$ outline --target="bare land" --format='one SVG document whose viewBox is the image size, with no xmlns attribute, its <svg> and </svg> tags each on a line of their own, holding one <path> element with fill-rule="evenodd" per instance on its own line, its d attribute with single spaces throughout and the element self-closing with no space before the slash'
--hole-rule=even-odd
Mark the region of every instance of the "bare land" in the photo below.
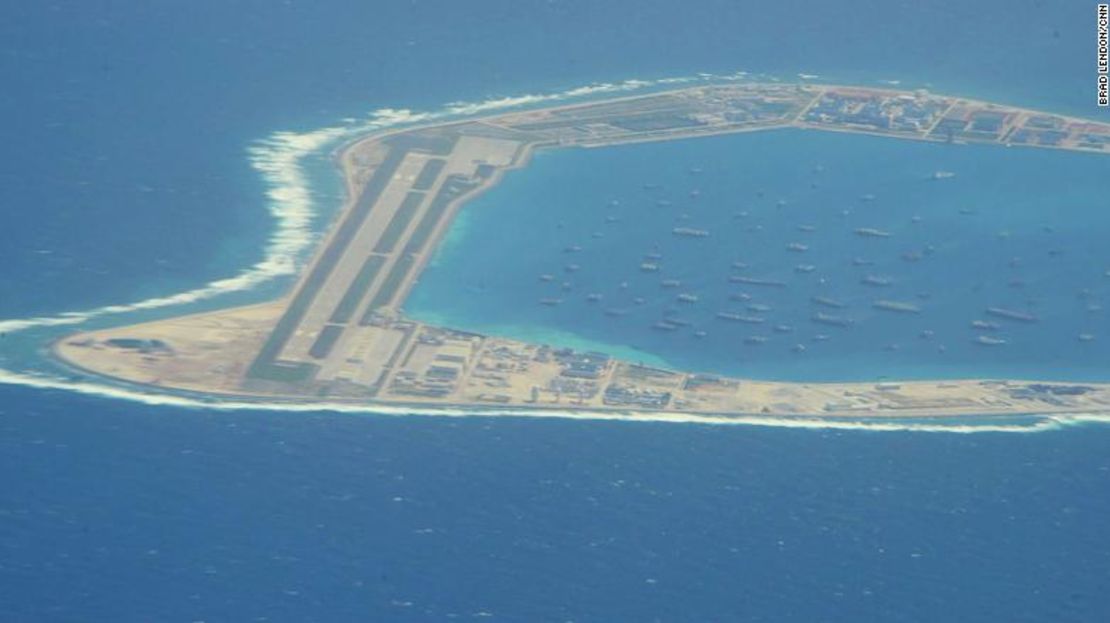
<svg viewBox="0 0 1110 623">
<path fill-rule="evenodd" d="M 894 383 L 781 383 L 728 378 L 644 367 L 597 353 L 586 353 L 425 325 L 403 317 L 404 299 L 463 203 L 496 184 L 506 170 L 526 165 L 535 148 L 590 147 L 789 127 L 872 134 L 944 143 L 981 143 L 1110 153 L 1110 125 L 983 102 L 917 92 L 822 85 L 746 84 L 702 87 L 509 114 L 367 137 L 348 146 L 340 158 L 351 199 L 287 298 L 269 303 L 73 335 L 56 342 L 53 352 L 66 363 L 98 375 L 159 388 L 226 397 L 420 406 L 510 407 L 515 409 L 610 410 L 621 413 L 664 412 L 721 416 L 750 414 L 835 417 L 926 417 L 1110 411 L 1110 383 L 1069 384 L 1008 380 L 921 381 Z"/>
</svg>

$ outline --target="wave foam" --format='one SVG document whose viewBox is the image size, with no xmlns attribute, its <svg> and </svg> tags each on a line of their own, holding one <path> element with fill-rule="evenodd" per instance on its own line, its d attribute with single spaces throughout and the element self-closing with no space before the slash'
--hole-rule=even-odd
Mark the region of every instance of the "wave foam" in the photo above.
<svg viewBox="0 0 1110 623">
<path fill-rule="evenodd" d="M 451 102 L 440 110 L 421 112 L 407 109 L 381 108 L 368 113 L 368 121 L 360 123 L 351 118 L 340 120 L 346 125 L 329 127 L 307 132 L 279 131 L 249 147 L 247 151 L 252 167 L 260 174 L 267 185 L 268 211 L 275 221 L 275 227 L 267 244 L 263 259 L 234 276 L 213 281 L 192 290 L 126 304 L 110 305 L 83 311 L 20 319 L 0 320 L 0 333 L 15 332 L 37 327 L 76 325 L 97 317 L 190 304 L 235 292 L 247 291 L 275 278 L 295 274 L 299 260 L 316 237 L 309 227 L 315 212 L 303 163 L 304 158 L 342 140 L 366 133 L 419 124 L 437 122 L 506 110 L 660 87 L 703 82 L 722 82 L 744 80 L 748 75 L 745 71 L 726 75 L 704 74 L 649 80 L 631 80 L 574 87 L 560 92 L 496 97 L 477 102 Z"/>
<path fill-rule="evenodd" d="M 310 226 L 314 212 L 307 179 L 300 161 L 343 135 L 345 130 L 338 128 L 326 128 L 308 133 L 278 132 L 248 149 L 251 165 L 263 178 L 269 188 L 267 192 L 269 214 L 274 218 L 276 226 L 268 241 L 263 259 L 234 276 L 213 281 L 195 289 L 127 304 L 111 305 L 78 312 L 68 312 L 53 316 L 6 320 L 0 321 L 0 333 L 15 332 L 35 327 L 74 325 L 102 316 L 191 304 L 231 292 L 246 291 L 277 277 L 295 274 L 297 259 L 315 238 Z"/>
<path fill-rule="evenodd" d="M 725 416 L 649 412 L 563 411 L 540 409 L 494 409 L 443 407 L 436 408 L 334 403 L 302 404 L 270 401 L 226 400 L 204 400 L 181 395 L 152 393 L 94 382 L 65 380 L 53 377 L 0 370 L 0 384 L 10 384 L 47 390 L 62 390 L 93 397 L 119 399 L 151 406 L 165 406 L 222 412 L 255 411 L 294 413 L 318 413 L 325 412 L 356 415 L 448 417 L 460 418 L 479 417 L 509 417 L 635 423 L 677 423 L 716 426 L 742 426 L 823 430 L 968 434 L 993 433 L 1034 433 L 1058 430 L 1089 423 L 1110 424 L 1110 416 L 1091 413 L 1060 415 L 1029 416 L 1028 424 L 1010 423 L 975 424 L 937 421 L 918 421 L 887 419 L 833 420 L 811 417 Z"/>
<path fill-rule="evenodd" d="M 234 292 L 248 291 L 274 279 L 296 274 L 298 263 L 317 236 L 310 227 L 316 213 L 303 163 L 305 158 L 339 142 L 369 133 L 403 127 L 608 95 L 702 83 L 737 82 L 753 77 L 741 71 L 730 74 L 700 74 L 655 79 L 597 83 L 556 92 L 493 97 L 479 102 L 453 102 L 434 112 L 382 107 L 369 113 L 365 121 L 349 118 L 340 120 L 341 125 L 304 132 L 277 132 L 247 148 L 250 163 L 267 185 L 267 208 L 276 225 L 265 247 L 263 259 L 233 276 L 215 280 L 189 291 L 134 302 L 54 315 L 0 321 L 0 335 L 33 328 L 79 325 L 97 317 L 192 304 Z M 125 400 L 153 406 L 172 406 L 222 411 L 255 410 L 290 412 L 329 412 L 386 415 L 421 415 L 451 417 L 510 416 L 605 421 L 689 423 L 708 425 L 741 425 L 817 429 L 967 433 L 996 432 L 1023 433 L 1038 432 L 1089 423 L 1110 423 L 1110 417 L 1096 414 L 1034 417 L 1029 424 L 973 424 L 888 420 L 843 421 L 818 418 L 781 418 L 761 416 L 730 417 L 664 413 L 625 413 L 577 411 L 438 408 L 415 411 L 406 407 L 366 406 L 338 403 L 301 404 L 239 400 L 203 400 L 177 394 L 154 393 L 92 380 L 74 380 L 39 373 L 21 372 L 0 367 L 0 383 L 49 390 L 62 390 L 90 396 Z M 800 79 L 814 79 L 819 76 L 798 73 Z"/>
</svg>

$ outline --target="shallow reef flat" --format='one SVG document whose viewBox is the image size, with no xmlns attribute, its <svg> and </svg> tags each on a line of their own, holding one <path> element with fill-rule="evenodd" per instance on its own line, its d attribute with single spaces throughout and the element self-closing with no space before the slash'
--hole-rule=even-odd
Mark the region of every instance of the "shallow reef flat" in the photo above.
<svg viewBox="0 0 1110 623">
<path fill-rule="evenodd" d="M 421 322 L 404 314 L 404 304 L 463 204 L 496 186 L 507 172 L 527 165 L 537 150 L 613 145 L 788 128 L 869 134 L 944 144 L 976 143 L 1110 154 L 1110 125 L 924 92 L 776 83 L 708 86 L 474 119 L 369 136 L 348 146 L 339 157 L 351 199 L 290 293 L 276 302 L 66 336 L 53 345 L 60 360 L 85 372 L 162 390 L 198 393 L 212 397 L 324 403 L 482 407 L 510 411 L 575 410 L 604 411 L 631 418 L 644 413 L 668 413 L 710 418 L 745 415 L 844 417 L 910 417 L 1107 411 L 1110 407 L 1110 384 L 968 379 L 830 383 L 764 381 L 674 370 L 658 365 L 617 359 L 604 352 L 556 347 Z M 795 279 L 816 278 L 815 245 L 822 232 L 814 223 L 800 222 L 779 249 L 785 268 L 770 275 L 731 266 L 737 295 L 788 288 Z M 635 272 L 660 280 L 673 312 L 656 319 L 654 331 L 707 338 L 709 333 L 686 319 L 686 311 L 704 305 L 703 296 L 686 281 L 659 273 L 666 259 L 646 253 Z M 557 309 L 576 296 L 611 318 L 624 318 L 635 303 L 617 305 L 603 292 L 575 292 L 574 277 L 581 269 L 574 243 L 562 250 L 563 263 L 538 277 L 553 292 L 527 304 Z M 800 328 L 774 319 L 776 304 L 739 298 L 716 322 L 766 328 L 737 347 L 758 350 L 774 337 L 785 340 Z M 861 257 L 862 288 L 875 290 L 867 307 L 875 314 L 898 318 L 924 315 L 928 302 L 886 293 L 894 279 L 867 266 Z M 828 328 L 791 344 L 799 357 L 822 335 L 850 326 L 854 321 L 834 294 L 813 293 L 811 323 Z M 885 244 L 897 239 L 886 225 L 859 224 L 847 234 L 858 244 Z M 677 223 L 669 236 L 684 244 L 701 244 L 721 235 L 696 223 Z M 1033 324 L 1037 319 L 1018 307 L 990 306 L 981 322 Z M 613 209 L 590 239 L 604 245 L 607 227 L 623 227 L 620 215 Z M 928 259 L 931 249 L 905 249 L 901 262 L 908 266 Z M 941 169 L 930 173 L 931 182 L 943 183 L 955 174 Z M 1005 346 L 1000 336 L 983 336 L 982 348 Z M 684 200 L 700 202 L 701 189 L 693 188 Z"/>
</svg>

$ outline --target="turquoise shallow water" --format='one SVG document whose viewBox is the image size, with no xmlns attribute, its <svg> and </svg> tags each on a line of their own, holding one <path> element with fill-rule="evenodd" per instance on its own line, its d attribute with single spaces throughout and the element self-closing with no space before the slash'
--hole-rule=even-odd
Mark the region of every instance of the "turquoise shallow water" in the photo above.
<svg viewBox="0 0 1110 623">
<path fill-rule="evenodd" d="M 1104 245 L 1110 214 L 1104 208 L 1110 159 L 1088 154 L 979 145 L 942 145 L 867 136 L 788 130 L 599 149 L 548 152 L 469 205 L 406 305 L 410 315 L 460 328 L 569 346 L 584 344 L 619 355 L 701 371 L 790 380 L 999 377 L 1073 379 L 1107 379 L 1105 302 L 1110 289 L 1110 252 Z M 917 313 L 896 312 L 874 306 L 879 300 L 911 304 Z M 1034 323 L 990 313 L 993 307 L 1035 316 Z M 661 330 L 655 324 L 670 317 L 690 324 L 673 331 Z M 677 236 L 676 226 L 709 232 L 707 237 Z M 847 321 L 850 327 L 814 320 L 819 312 Z M 719 311 L 762 321 L 758 323 L 718 319 Z M 739 283 L 736 277 L 775 281 L 782 286 Z M 558 307 L 538 304 L 544 298 L 562 299 Z M 643 262 L 658 264 L 659 271 L 643 271 Z M 938 171 L 955 175 L 934 180 Z"/>
<path fill-rule="evenodd" d="M 1110 619 L 1106 526 L 1109 469 L 1106 426 L 1046 423 L 1041 434 L 976 434 L 852 431 L 564 421 L 423 418 L 210 410 L 80 395 L 76 391 L 2 385 L 0 389 L 0 621 L 33 621 L 798 621 L 1104 621 Z M 799 71 L 872 85 L 882 80 L 1107 120 L 1092 104 L 1093 8 L 1089 3 L 1030 0 L 900 3 L 885 0 L 661 3 L 630 2 L 337 2 L 326 9 L 304 2 L 97 3 L 64 1 L 0 5 L 5 161 L 0 188 L 0 320 L 58 314 L 171 294 L 235 275 L 261 258 L 274 227 L 268 181 L 254 168 L 248 149 L 282 131 L 306 132 L 385 107 L 437 110 L 447 102 L 562 90 L 594 82 L 750 70 L 792 79 Z M 1023 270 L 1078 265 L 1074 284 L 1050 272 L 1030 293 L 1060 305 L 1060 321 L 1008 329 L 1015 348 L 1040 331 L 1063 335 L 1052 357 L 1064 358 L 1080 323 L 1103 318 L 1079 313 L 1074 294 L 1083 286 L 1098 290 L 1096 227 L 1083 233 L 1070 215 L 1094 205 L 1092 176 L 1106 172 L 1081 156 L 941 150 L 936 158 L 823 158 L 817 142 L 800 152 L 778 137 L 752 136 L 584 153 L 550 153 L 464 213 L 471 229 L 457 231 L 458 251 L 487 264 L 448 264 L 425 275 L 420 313 L 630 348 L 767 374 L 819 373 L 820 349 L 792 359 L 782 336 L 740 361 L 737 334 L 688 348 L 689 331 L 669 336 L 642 329 L 669 301 L 650 299 L 650 311 L 607 326 L 577 297 L 596 286 L 614 304 L 618 276 L 653 296 L 634 268 L 644 247 L 666 244 L 666 271 L 695 270 L 675 254 L 702 253 L 715 265 L 698 288 L 705 317 L 726 260 L 744 253 L 755 269 L 783 259 L 782 242 L 802 236 L 750 194 L 757 184 L 816 218 L 820 196 L 831 204 L 819 234 L 845 231 L 834 210 L 852 207 L 872 227 L 914 194 L 953 193 L 1001 158 L 1033 158 L 1068 181 L 1049 188 L 1033 163 L 999 182 L 1020 205 L 1059 196 L 1055 241 L 1084 241 L 1051 262 L 1027 253 Z M 264 298 L 287 286 L 288 277 L 199 303 L 0 335 L 0 369 L 28 367 L 46 341 L 64 331 Z M 983 185 L 978 216 L 937 220 L 944 210 L 922 211 L 937 258 L 953 258 L 940 225 L 982 228 L 981 247 L 1030 246 L 1043 222 L 1007 211 L 1009 241 L 992 237 L 1001 227 L 983 217 L 995 191 Z M 631 165 L 665 180 L 676 204 L 715 234 L 683 251 L 668 233 L 676 214 L 653 210 Z M 581 239 L 575 295 L 555 311 L 534 306 L 540 272 L 563 270 L 562 245 Z M 324 155 L 308 163 L 317 233 L 337 208 L 335 174 Z M 912 244 L 904 209 L 889 217 L 893 249 L 870 249 L 904 279 L 933 265 L 898 263 L 899 248 Z M 759 217 L 768 234 L 723 244 L 732 199 Z M 536 252 L 535 259 L 503 262 L 502 248 L 475 248 L 473 236 L 494 226 L 530 235 L 497 242 Z M 957 356 L 968 314 L 954 311 L 949 329 L 931 303 L 933 327 Z M 1068 358 L 1039 366 L 1047 373 L 1097 375 L 1098 359 Z M 825 373 L 854 369 L 845 335 L 835 335 Z M 592 232 L 637 237 L 624 253 L 601 252 Z M 927 353 L 897 324 L 898 356 Z M 1011 350 L 968 353 L 994 372 Z M 937 168 L 959 172 L 943 186 L 914 183 Z M 865 184 L 878 196 L 872 213 L 854 203 Z M 602 223 L 613 198 L 621 199 L 621 226 Z M 811 165 L 824 161 L 820 193 L 808 191 Z M 832 257 L 824 244 L 862 242 L 830 236 L 808 254 Z M 696 182 L 705 201 L 687 206 L 683 197 Z M 483 287 L 497 298 L 449 297 Z M 866 347 L 859 360 L 873 368 L 883 361 Z M 898 364 L 899 370 L 927 370 L 919 358 Z M 706 169 L 697 183 L 686 170 L 693 165 Z M 782 183 L 766 173 L 783 162 Z M 859 329 L 880 333 L 872 316 Z M 440 289 L 452 274 L 464 284 Z M 503 302 L 520 299 L 517 316 Z M 862 297 L 850 309 L 866 316 Z"/>
</svg>

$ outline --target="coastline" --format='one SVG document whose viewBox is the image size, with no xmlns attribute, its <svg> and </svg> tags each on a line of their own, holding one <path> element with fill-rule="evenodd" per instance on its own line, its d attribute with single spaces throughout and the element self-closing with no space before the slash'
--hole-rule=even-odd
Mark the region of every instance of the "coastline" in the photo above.
<svg viewBox="0 0 1110 623">
<path fill-rule="evenodd" d="M 1038 422 L 1074 417 L 1087 418 L 1110 417 L 1110 412 L 1100 413 L 1078 407 L 1047 412 L 1043 410 L 1018 411 L 1002 408 L 994 411 L 940 412 L 931 411 L 891 413 L 880 412 L 851 415 L 832 415 L 816 413 L 771 414 L 685 411 L 681 412 L 642 411 L 605 407 L 578 408 L 559 405 L 504 406 L 467 403 L 431 403 L 396 401 L 379 401 L 368 403 L 362 401 L 306 402 L 303 397 L 241 393 L 221 393 L 210 390 L 190 390 L 124 380 L 78 364 L 58 353 L 56 348 L 61 339 L 51 343 L 50 352 L 65 369 L 110 383 L 110 387 L 133 388 L 139 391 L 154 390 L 160 395 L 176 398 L 208 408 L 228 406 L 234 409 L 246 408 L 283 411 L 295 406 L 297 411 L 331 411 L 395 416 L 460 417 L 502 417 L 556 419 L 576 419 L 648 423 L 676 422 L 709 425 L 762 425 L 775 426 L 777 422 L 815 428 L 868 428 L 912 422 L 923 422 L 921 429 L 912 425 L 903 430 L 930 430 L 930 424 L 946 426 L 953 422 L 958 426 L 965 422 L 1003 417 Z M 1020 383 L 1039 383 L 1035 380 L 966 379 L 962 382 L 981 384 Z M 1007 430 L 1033 427 L 1018 425 Z M 842 385 L 847 383 L 819 383 L 813 384 Z M 951 428 L 936 428 L 947 431 Z"/>
<path fill-rule="evenodd" d="M 454 215 L 464 203 L 487 191 L 498 183 L 507 171 L 526 166 L 535 150 L 575 146 L 594 148 L 645 140 L 652 141 L 789 127 L 882 135 L 938 142 L 932 131 L 957 104 L 974 111 L 978 108 L 1000 111 L 1017 119 L 1035 116 L 1055 119 L 1066 127 L 1094 128 L 1108 137 L 1106 145 L 1110 145 L 1110 127 L 1091 121 L 955 98 L 943 99 L 943 111 L 929 120 L 934 122 L 923 132 L 912 134 L 875 131 L 843 124 L 818 124 L 806 122 L 804 117 L 830 92 L 845 97 L 888 98 L 929 98 L 934 96 L 895 90 L 808 84 L 798 85 L 775 84 L 716 87 L 701 86 L 516 112 L 493 114 L 472 119 L 456 120 L 393 130 L 351 140 L 337 151 L 337 160 L 343 172 L 348 196 L 345 207 L 336 214 L 327 234 L 321 238 L 317 254 L 303 268 L 289 294 L 274 302 L 249 307 L 279 307 L 293 300 L 295 292 L 302 291 L 319 270 L 326 255 L 322 251 L 335 245 L 341 236 L 342 224 L 349 219 L 365 185 L 359 178 L 367 173 L 367 163 L 358 161 L 394 139 L 430 137 L 435 140 L 455 132 L 475 148 L 501 150 L 496 165 L 487 169 L 483 176 L 481 167 L 472 172 L 465 190 L 441 203 L 437 220 L 432 221 L 421 246 L 415 249 L 380 313 L 369 309 L 366 316 L 379 323 L 352 327 L 351 333 L 371 335 L 368 339 L 379 340 L 390 331 L 404 333 L 407 342 L 395 348 L 413 348 L 414 335 L 436 334 L 435 339 L 470 343 L 465 370 L 460 368 L 460 382 L 469 378 L 488 349 L 488 343 L 496 342 L 499 348 L 535 348 L 535 345 L 514 345 L 511 340 L 497 340 L 476 336 L 457 339 L 450 330 L 413 323 L 398 312 L 413 284 L 441 241 Z M 553 133 L 530 134 L 530 126 L 561 115 L 593 115 L 599 108 L 647 105 L 676 98 L 681 99 L 693 94 L 705 97 L 716 89 L 729 89 L 743 94 L 752 93 L 760 97 L 787 99 L 794 93 L 806 93 L 805 106 L 792 111 L 789 122 L 762 119 L 747 124 L 675 129 L 603 136 L 563 136 L 558 129 Z M 577 396 L 578 402 L 563 402 L 558 390 L 554 405 L 535 400 L 518 405 L 512 397 L 513 407 L 469 401 L 451 401 L 459 396 L 449 394 L 440 399 L 400 399 L 388 391 L 398 370 L 390 363 L 369 395 L 350 386 L 353 382 L 337 376 L 341 383 L 321 396 L 319 387 L 299 381 L 289 383 L 275 382 L 271 379 L 252 379 L 245 362 L 236 360 L 232 379 L 223 381 L 235 383 L 235 392 L 223 392 L 222 385 L 200 384 L 188 389 L 193 383 L 171 378 L 167 383 L 158 375 L 159 383 L 137 383 L 140 387 L 181 389 L 219 398 L 242 397 L 287 400 L 304 405 L 321 404 L 338 398 L 344 404 L 379 405 L 383 407 L 438 408 L 518 409 L 603 411 L 616 414 L 633 412 L 608 404 L 600 398 L 601 388 L 596 388 L 589 404 L 581 393 Z M 794 404 L 769 399 L 756 412 L 759 416 L 836 418 L 849 417 L 885 418 L 960 417 L 1056 413 L 1084 413 L 1110 409 L 1110 402 L 1103 402 L 1110 393 L 1110 385 L 1093 383 L 1084 383 L 1098 400 L 1066 404 L 1038 403 L 1033 408 L 1026 403 L 1000 402 L 995 406 L 982 402 L 984 395 L 991 400 L 998 400 L 997 392 L 986 388 L 1023 385 L 1058 386 L 1059 382 L 1001 381 L 963 379 L 958 381 L 916 381 L 900 383 L 918 389 L 931 385 L 933 394 L 942 394 L 941 386 L 958 390 L 960 400 L 970 400 L 976 404 L 935 404 L 928 406 L 891 408 L 872 405 L 848 409 L 849 415 L 827 408 L 832 402 L 826 401 L 824 410 L 814 408 L 816 397 L 796 398 Z M 141 353 L 140 362 L 125 363 L 134 352 L 125 352 L 105 355 L 105 350 L 90 357 L 91 349 L 80 352 L 89 344 L 108 343 L 112 338 L 106 336 L 135 333 L 135 327 L 117 327 L 110 329 L 64 337 L 50 346 L 53 356 L 63 362 L 97 376 L 120 380 L 133 384 L 146 373 L 137 372 L 145 367 L 173 375 L 166 362 L 177 357 L 177 344 L 189 342 L 183 334 L 169 331 L 167 343 L 175 345 L 169 352 Z M 838 393 L 845 395 L 892 391 L 887 387 L 900 382 L 865 383 L 779 383 L 737 379 L 729 381 L 749 392 L 756 387 L 771 393 L 799 391 L 803 393 L 814 391 L 818 394 Z M 686 414 L 692 417 L 721 417 L 721 413 L 739 416 L 741 412 L 731 410 L 713 411 L 714 402 L 698 403 L 704 398 L 691 391 L 691 403 L 681 406 L 670 405 L 654 413 Z M 137 325 L 156 334 L 172 322 L 187 324 L 202 317 L 218 324 L 225 318 L 243 314 L 244 307 Z M 299 327 L 290 337 L 302 342 L 301 348 L 310 353 L 309 342 L 314 347 L 319 344 L 318 333 L 305 333 L 305 329 Z M 325 352 L 325 357 L 293 355 L 303 365 L 327 366 L 329 361 Z M 255 327 L 255 335 L 243 342 L 244 346 L 258 343 L 268 331 L 266 322 Z M 426 157 L 419 146 L 411 149 L 418 159 L 417 164 L 444 157 L 432 151 Z M 1038 144 L 1020 143 L 1031 146 L 1091 151 L 1090 147 Z M 620 362 L 612 361 L 598 378 L 612 379 Z M 334 301 L 347 285 L 333 287 L 330 301 Z M 273 357 L 288 357 L 290 347 L 284 344 L 284 350 L 276 350 Z M 399 260 L 386 258 L 384 262 L 398 272 Z M 540 376 L 525 374 L 533 384 L 533 397 Z M 446 182 L 441 179 L 426 194 L 432 194 Z M 340 326 L 322 319 L 316 327 Z M 384 182 L 386 187 L 395 183 L 396 177 L 392 176 Z M 425 212 L 416 212 L 415 219 L 421 214 L 430 214 L 431 207 L 425 205 Z M 402 230 L 415 237 L 415 226 Z M 375 231 L 379 237 L 384 227 L 382 222 Z M 104 372 L 106 363 L 115 373 Z M 151 336 L 137 339 L 160 341 Z M 683 374 L 675 371 L 665 371 L 669 375 Z M 228 360 L 226 353 L 216 359 Z M 323 363 L 310 364 L 311 358 Z M 83 341 L 86 346 L 73 347 Z M 220 328 L 227 334 L 228 326 Z"/>
</svg>

